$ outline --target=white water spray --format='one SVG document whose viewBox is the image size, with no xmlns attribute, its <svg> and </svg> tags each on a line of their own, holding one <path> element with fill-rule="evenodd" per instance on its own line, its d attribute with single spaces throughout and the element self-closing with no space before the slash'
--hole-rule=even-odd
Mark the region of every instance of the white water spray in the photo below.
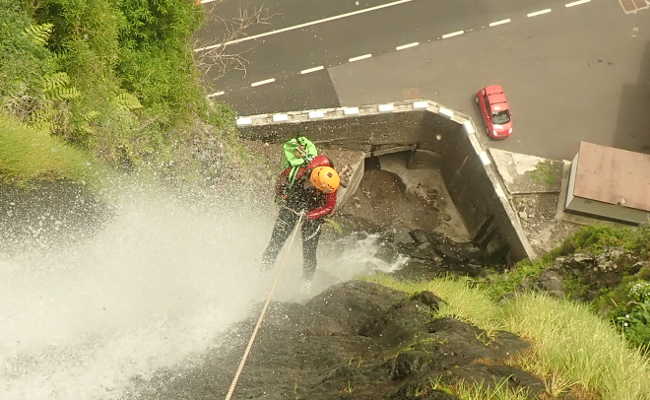
<svg viewBox="0 0 650 400">
<path fill-rule="evenodd" d="M 219 338 L 230 325 L 248 316 L 251 304 L 263 299 L 269 280 L 257 272 L 259 256 L 269 238 L 274 216 L 257 211 L 252 207 L 238 206 L 236 210 L 219 205 L 208 208 L 185 204 L 169 196 L 148 194 L 124 196 L 116 207 L 116 215 L 92 238 L 66 247 L 28 252 L 12 257 L 0 255 L 0 396 L 1 400 L 118 399 L 123 397 L 133 378 L 147 379 L 160 369 L 189 367 L 210 349 L 220 344 Z M 366 269 L 369 261 L 377 263 L 371 238 L 341 251 L 337 249 L 337 256 L 321 258 L 320 268 L 341 279 L 348 279 Z M 298 249 L 292 249 L 277 300 L 296 300 L 302 259 Z"/>
</svg>

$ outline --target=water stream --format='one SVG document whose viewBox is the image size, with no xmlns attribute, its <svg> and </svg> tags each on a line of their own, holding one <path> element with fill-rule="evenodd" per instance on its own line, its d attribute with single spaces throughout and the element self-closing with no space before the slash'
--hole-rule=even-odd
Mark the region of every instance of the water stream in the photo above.
<svg viewBox="0 0 650 400">
<path fill-rule="evenodd" d="M 161 368 L 182 369 L 219 344 L 219 338 L 231 324 L 248 316 L 251 305 L 263 299 L 268 287 L 268 277 L 257 272 L 258 258 L 268 239 L 274 216 L 247 205 L 201 204 L 182 202 L 164 194 L 141 193 L 122 196 L 115 205 L 116 214 L 99 232 L 63 247 L 36 249 L 12 256 L 0 254 L 0 396 L 1 400 L 119 399 L 125 396 L 133 378 L 146 379 Z M 395 267 L 374 259 L 375 245 L 371 236 L 365 241 L 324 245 L 321 256 L 321 268 L 341 280 L 350 278 L 372 265 L 388 270 Z M 289 253 L 276 299 L 290 301 L 300 300 L 298 293 L 301 258 L 298 247 Z"/>
</svg>

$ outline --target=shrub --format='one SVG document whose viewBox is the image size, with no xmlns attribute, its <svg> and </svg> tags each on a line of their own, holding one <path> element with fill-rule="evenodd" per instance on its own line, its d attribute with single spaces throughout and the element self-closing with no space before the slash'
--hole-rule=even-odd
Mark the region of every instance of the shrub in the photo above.
<svg viewBox="0 0 650 400">
<path fill-rule="evenodd" d="M 129 169 L 170 164 L 177 155 L 179 146 L 194 140 L 192 128 L 198 118 L 213 124 L 223 133 L 232 134 L 234 117 L 228 109 L 209 105 L 200 89 L 189 40 L 200 21 L 201 11 L 189 0 L 44 0 L 37 2 L 16 2 L 0 0 L 0 48 L 3 52 L 3 62 L 0 66 L 0 106 L 8 113 L 44 132 L 48 131 L 81 149 L 88 150 L 115 166 Z"/>
<path fill-rule="evenodd" d="M 614 320 L 622 329 L 627 338 L 634 344 L 646 349 L 650 349 L 650 282 L 642 281 L 638 281 L 630 287 L 628 294 L 630 299 L 614 318 Z"/>
<path fill-rule="evenodd" d="M 42 82 L 41 77 L 54 72 L 54 61 L 45 45 L 52 27 L 51 25 L 35 25 L 18 1 L 9 0 L 0 0 L 0 54 L 2 54 L 2 61 L 0 65 L 0 96 L 5 107 L 10 100 L 20 98 L 24 96 L 37 97 L 42 93 Z"/>
<path fill-rule="evenodd" d="M 200 22 L 200 9 L 194 6 L 192 1 L 160 0 L 154 3 L 147 0 L 120 0 L 119 7 L 127 22 L 119 32 L 120 50 L 116 69 L 122 79 L 124 88 L 138 96 L 144 106 L 152 108 L 155 114 L 170 118 L 165 122 L 175 122 L 174 117 L 181 118 L 198 111 L 203 100 L 199 87 L 189 42 L 192 34 Z"/>
<path fill-rule="evenodd" d="M 611 226 L 597 225 L 583 228 L 565 240 L 560 247 L 560 253 L 564 255 L 576 252 L 585 252 L 597 254 L 610 247 L 620 247 L 630 251 L 637 252 L 640 256 L 645 257 L 650 256 L 650 226 L 643 226 L 638 228 L 628 227 L 617 227 Z"/>
</svg>

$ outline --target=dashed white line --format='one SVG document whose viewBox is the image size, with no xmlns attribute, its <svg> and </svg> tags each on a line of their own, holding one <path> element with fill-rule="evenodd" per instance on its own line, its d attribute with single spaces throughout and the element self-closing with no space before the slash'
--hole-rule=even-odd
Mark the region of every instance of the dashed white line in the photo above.
<svg viewBox="0 0 650 400">
<path fill-rule="evenodd" d="M 324 66 L 320 65 L 322 66 L 319 66 L 307 69 L 301 71 L 300 74 L 308 74 L 314 72 L 319 71 L 324 69 Z"/>
<path fill-rule="evenodd" d="M 330 17 L 280 29 L 259 34 L 238 39 L 227 42 L 198 48 L 193 51 L 199 52 L 234 44 L 256 39 L 281 33 L 299 29 L 340 19 L 352 16 L 366 13 L 389 7 L 395 6 L 415 1 L 416 0 L 399 0 L 393 2 L 351 12 Z"/>
<path fill-rule="evenodd" d="M 360 56 L 349 58 L 348 62 L 353 62 L 362 60 L 367 59 L 372 57 L 372 54 L 368 53 Z"/>
<path fill-rule="evenodd" d="M 445 39 L 461 35 L 465 33 L 465 31 L 464 30 L 461 30 L 457 31 L 449 33 L 442 35 L 442 39 Z"/>
<path fill-rule="evenodd" d="M 221 96 L 225 94 L 225 91 L 219 91 L 208 95 L 207 97 L 209 98 Z"/>
<path fill-rule="evenodd" d="M 395 49 L 398 51 L 414 47 L 418 46 L 421 43 L 417 42 L 413 42 L 411 43 L 410 43 L 398 46 Z"/>
<path fill-rule="evenodd" d="M 508 19 L 504 19 L 497 21 L 491 22 L 489 25 L 489 27 L 493 27 L 505 24 L 507 24 L 511 22 L 511 20 L 509 17 Z"/>
<path fill-rule="evenodd" d="M 592 0 L 577 0 L 579 1 L 575 1 L 568 3 L 565 4 L 565 8 L 566 6 L 567 8 L 576 6 L 588 3 Z"/>
<path fill-rule="evenodd" d="M 252 83 L 251 82 L 251 87 L 257 87 L 263 85 L 269 84 L 275 82 L 275 78 L 270 78 L 272 79 L 268 79 Z"/>
<path fill-rule="evenodd" d="M 527 14 L 527 17 L 534 17 L 545 14 L 549 13 L 553 10 L 549 8 L 546 9 L 540 10 L 533 12 Z"/>
</svg>

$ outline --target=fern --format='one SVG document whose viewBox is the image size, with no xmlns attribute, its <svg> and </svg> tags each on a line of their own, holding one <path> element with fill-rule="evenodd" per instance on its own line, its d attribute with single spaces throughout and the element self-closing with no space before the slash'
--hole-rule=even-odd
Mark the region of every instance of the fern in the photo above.
<svg viewBox="0 0 650 400">
<path fill-rule="evenodd" d="M 93 121 L 102 114 L 98 111 L 92 110 L 84 114 L 83 117 L 84 120 L 89 122 Z"/>
<path fill-rule="evenodd" d="M 49 92 L 48 96 L 51 100 L 58 101 L 62 101 L 71 100 L 76 98 L 80 96 L 79 91 L 74 87 L 61 87 L 53 90 Z"/>
<path fill-rule="evenodd" d="M 56 125 L 54 121 L 56 116 L 56 111 L 51 103 L 36 109 L 32 112 L 29 118 L 30 125 L 40 131 L 50 133 L 54 131 Z"/>
<path fill-rule="evenodd" d="M 42 80 L 44 91 L 48 100 L 57 101 L 63 101 L 75 99 L 81 95 L 75 87 L 70 86 L 70 79 L 66 72 L 57 72 L 57 73 L 46 75 Z"/>
<path fill-rule="evenodd" d="M 53 29 L 54 25 L 50 23 L 46 23 L 42 24 L 33 24 L 25 28 L 25 33 L 29 38 L 33 42 L 38 45 L 45 46 L 49 39 Z"/>
<path fill-rule="evenodd" d="M 125 92 L 118 95 L 115 99 L 115 103 L 119 106 L 124 108 L 128 110 L 134 110 L 144 108 L 140 102 L 137 97 L 129 93 Z"/>
<path fill-rule="evenodd" d="M 66 87 L 70 83 L 70 79 L 66 72 L 58 72 L 53 74 L 49 74 L 43 77 L 43 86 L 45 92 L 51 92 L 56 90 L 60 88 Z"/>
</svg>

